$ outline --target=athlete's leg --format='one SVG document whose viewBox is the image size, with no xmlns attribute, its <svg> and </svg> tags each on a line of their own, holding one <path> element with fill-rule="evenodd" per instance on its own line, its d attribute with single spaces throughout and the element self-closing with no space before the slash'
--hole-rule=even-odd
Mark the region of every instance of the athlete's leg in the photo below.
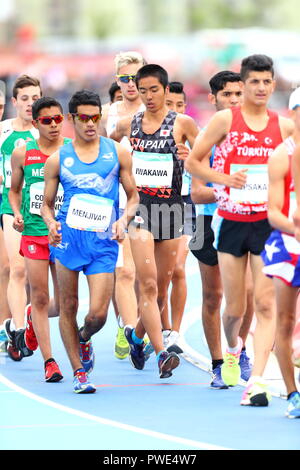
<svg viewBox="0 0 300 470">
<path fill-rule="evenodd" d="M 137 319 L 137 302 L 135 290 L 135 267 L 132 255 L 128 233 L 122 243 L 123 249 L 123 267 L 117 267 L 115 271 L 115 299 L 119 313 L 124 324 L 130 324 L 135 327 Z"/>
<path fill-rule="evenodd" d="M 79 272 L 70 270 L 64 266 L 56 259 L 56 267 L 59 290 L 59 298 L 60 310 L 59 323 L 62 339 L 74 372 L 82 367 L 79 354 L 79 346 L 78 327 L 76 318 L 78 307 L 78 282 Z"/>
<path fill-rule="evenodd" d="M 90 300 L 88 313 L 85 318 L 83 327 L 80 331 L 80 335 L 84 341 L 88 341 L 93 335 L 103 328 L 107 318 L 108 307 L 112 297 L 114 276 L 114 273 L 101 273 L 97 274 L 87 275 L 87 280 L 89 288 L 89 296 Z"/>
<path fill-rule="evenodd" d="M 171 308 L 172 330 L 179 332 L 184 312 L 187 296 L 187 286 L 185 268 L 186 261 L 189 251 L 188 244 L 190 237 L 186 235 L 183 235 L 180 240 L 178 248 L 177 258 L 175 267 L 173 272 L 172 281 L 172 287 L 170 299 Z"/>
<path fill-rule="evenodd" d="M 233 348 L 237 347 L 239 333 L 242 321 L 246 308 L 246 271 L 248 256 L 237 257 L 228 253 L 218 252 L 219 265 L 226 303 L 225 309 L 223 315 L 223 322 L 225 335 L 228 343 L 229 348 Z"/>
<path fill-rule="evenodd" d="M 211 266 L 199 261 L 199 266 L 202 284 L 202 319 L 203 327 L 206 339 L 212 360 L 222 360 L 221 335 L 221 320 L 220 311 L 223 293 L 221 278 L 218 265 Z"/>
<path fill-rule="evenodd" d="M 50 332 L 48 316 L 49 306 L 49 285 L 48 287 L 49 277 L 48 271 L 49 269 L 49 260 L 42 260 L 32 259 L 25 257 L 25 263 L 30 287 L 31 305 L 31 316 L 35 334 L 44 360 L 45 361 L 52 357 L 50 338 Z"/>
<path fill-rule="evenodd" d="M 247 267 L 246 286 L 247 295 L 246 306 L 246 310 L 242 322 L 240 330 L 239 335 L 242 339 L 245 346 L 253 318 L 254 313 L 254 309 L 253 286 L 252 276 L 250 266 L 249 262 Z"/>
<path fill-rule="evenodd" d="M 292 360 L 292 339 L 295 322 L 295 316 L 297 296 L 297 288 L 289 286 L 278 278 L 273 278 L 275 289 L 277 313 L 277 320 L 275 340 L 275 351 L 283 378 L 287 389 L 287 393 L 289 394 L 297 390 L 297 387 L 295 382 L 294 367 Z"/>
<path fill-rule="evenodd" d="M 19 253 L 21 238 L 21 234 L 14 230 L 13 225 L 13 216 L 6 214 L 3 215 L 4 238 L 10 265 L 10 275 L 7 292 L 8 302 L 15 326 L 15 329 L 24 328 L 24 314 L 27 301 L 26 287 L 25 262 L 23 257 Z"/>
<path fill-rule="evenodd" d="M 4 320 L 11 317 L 7 296 L 7 291 L 9 280 L 10 267 L 9 266 L 9 261 L 4 241 L 4 237 L 2 228 L 0 228 L 0 324 L 2 324 Z"/>
<path fill-rule="evenodd" d="M 253 376 L 262 376 L 270 353 L 274 344 L 276 320 L 275 309 L 275 299 L 274 286 L 271 279 L 266 276 L 262 271 L 263 266 L 263 262 L 260 256 L 255 255 L 251 255 L 250 261 L 253 279 L 254 291 L 254 307 L 257 321 L 253 339 L 254 349 L 254 361 L 252 373 Z"/>
<path fill-rule="evenodd" d="M 50 269 L 52 278 L 53 288 L 53 296 L 50 300 L 49 304 L 48 317 L 50 318 L 59 316 L 59 293 L 58 282 L 57 278 L 56 267 L 54 263 L 50 263 Z"/>
<path fill-rule="evenodd" d="M 146 230 L 136 228 L 129 225 L 129 230 L 132 253 L 135 264 L 137 277 L 139 285 L 139 312 L 140 318 L 137 323 L 136 330 L 136 334 L 139 338 L 143 338 L 145 331 L 146 331 L 152 344 L 156 354 L 163 350 L 161 318 L 158 302 L 157 269 L 155 255 L 155 242 L 152 234 Z"/>
</svg>

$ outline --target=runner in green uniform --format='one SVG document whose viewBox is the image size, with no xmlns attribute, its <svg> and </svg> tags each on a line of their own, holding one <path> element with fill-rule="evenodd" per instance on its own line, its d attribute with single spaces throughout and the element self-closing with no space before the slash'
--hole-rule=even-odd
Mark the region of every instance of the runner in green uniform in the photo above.
<svg viewBox="0 0 300 470">
<path fill-rule="evenodd" d="M 61 136 L 63 121 L 63 111 L 61 105 L 52 98 L 44 97 L 35 102 L 32 108 L 33 125 L 38 129 L 40 135 L 39 139 L 29 142 L 24 146 L 15 150 L 12 156 L 12 182 L 9 197 L 14 214 L 14 227 L 18 232 L 22 232 L 20 254 L 24 257 L 30 287 L 31 307 L 31 313 L 36 339 L 27 334 L 27 329 L 18 331 L 16 335 L 16 344 L 23 356 L 30 356 L 39 344 L 45 364 L 45 381 L 50 382 L 56 382 L 62 379 L 62 375 L 55 361 L 52 357 L 48 316 L 57 316 L 59 312 L 58 304 L 57 283 L 54 260 L 51 259 L 48 241 L 48 229 L 40 214 L 40 209 L 43 201 L 44 183 L 44 165 L 50 155 L 59 149 L 58 148 L 71 140 Z M 48 273 L 50 265 L 54 289 L 54 299 L 49 302 Z M 60 192 L 57 196 L 57 210 L 62 201 L 64 193 Z M 22 213 L 21 212 L 21 203 L 22 187 L 25 180 L 25 188 L 23 192 Z"/>
<path fill-rule="evenodd" d="M 3 157 L 3 170 L 4 182 L 3 195 L 1 207 L 1 215 L 5 244 L 9 260 L 10 274 L 7 291 L 8 302 L 13 320 L 12 323 L 9 318 L 3 323 L 9 338 L 8 353 L 13 360 L 20 361 L 22 357 L 15 347 L 15 330 L 24 328 L 24 313 L 27 302 L 25 265 L 24 260 L 19 253 L 21 235 L 13 229 L 13 212 L 8 200 L 8 194 L 11 183 L 11 156 L 15 148 L 19 147 L 38 136 L 38 130 L 32 126 L 32 114 L 31 109 L 32 105 L 41 95 L 40 83 L 38 79 L 25 75 L 21 75 L 16 81 L 13 88 L 13 93 L 12 102 L 17 112 L 16 118 L 3 121 L 0 128 L 0 152 Z"/>
</svg>

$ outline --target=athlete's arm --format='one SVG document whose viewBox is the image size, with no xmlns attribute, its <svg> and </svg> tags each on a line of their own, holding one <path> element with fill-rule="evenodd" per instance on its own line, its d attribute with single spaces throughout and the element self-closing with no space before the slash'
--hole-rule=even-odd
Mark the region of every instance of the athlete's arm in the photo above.
<svg viewBox="0 0 300 470">
<path fill-rule="evenodd" d="M 288 137 L 291 136 L 294 131 L 294 126 L 295 128 L 294 122 L 290 119 L 285 117 L 279 116 L 279 125 L 281 132 L 282 139 L 284 140 Z"/>
<path fill-rule="evenodd" d="M 121 141 L 123 137 L 130 137 L 130 129 L 132 118 L 130 117 L 126 117 L 121 119 L 117 122 L 117 123 L 115 128 L 111 134 L 110 133 L 110 138 L 118 142 L 120 142 Z"/>
<path fill-rule="evenodd" d="M 230 175 L 218 172 L 209 167 L 201 163 L 203 158 L 208 155 L 214 145 L 219 145 L 224 140 L 230 129 L 232 117 L 231 111 L 226 109 L 218 112 L 213 116 L 205 130 L 197 136 L 192 150 L 189 156 L 185 162 L 185 167 L 188 172 L 194 176 L 199 178 L 205 181 L 236 188 L 241 189 L 244 185 L 246 181 L 245 169 Z"/>
<path fill-rule="evenodd" d="M 41 209 L 41 213 L 42 217 L 48 228 L 49 232 L 49 244 L 55 246 L 61 242 L 62 236 L 60 232 L 61 224 L 55 220 L 55 214 L 54 210 L 55 198 L 57 193 L 59 182 L 59 152 L 57 151 L 47 159 L 44 168 L 44 176 L 45 182 L 43 202 Z"/>
<path fill-rule="evenodd" d="M 120 181 L 125 191 L 127 198 L 127 204 L 126 204 L 123 216 L 118 219 L 113 225 L 113 230 L 114 234 L 113 239 L 120 241 L 124 238 L 124 232 L 132 218 L 135 216 L 136 210 L 138 206 L 139 201 L 139 197 L 138 192 L 136 188 L 136 184 L 132 172 L 132 159 L 129 151 L 121 145 L 117 144 L 117 149 L 120 166 Z"/>
<path fill-rule="evenodd" d="M 206 185 L 206 183 L 202 181 L 198 178 L 192 177 L 191 192 L 191 198 L 194 204 L 207 204 L 214 203 L 216 202 L 215 195 L 213 188 Z M 209 155 L 208 158 L 206 158 L 202 160 L 203 164 L 209 166 Z"/>
<path fill-rule="evenodd" d="M 292 171 L 294 182 L 296 197 L 296 203 L 297 205 L 296 210 L 293 216 L 293 218 L 295 226 L 295 235 L 296 239 L 300 242 L 300 145 L 298 144 L 295 149 L 292 159 Z"/>
<path fill-rule="evenodd" d="M 284 180 L 285 176 L 289 170 L 289 161 L 286 149 L 284 144 L 280 144 L 274 151 L 268 162 L 268 174 L 269 178 L 268 199 L 268 218 L 270 225 L 276 229 L 289 233 L 294 234 L 294 224 L 282 213 L 282 209 L 284 201 Z"/>
<path fill-rule="evenodd" d="M 110 105 L 110 103 L 106 103 L 106 104 L 102 106 L 102 111 L 101 113 L 102 115 L 100 123 L 100 135 L 106 137 L 107 137 L 107 133 L 106 128 L 107 122 L 108 112 Z"/>
<path fill-rule="evenodd" d="M 189 144 L 191 149 L 193 146 L 196 138 L 199 133 L 199 130 L 194 120 L 189 116 L 182 114 L 178 114 L 176 118 L 175 124 L 175 128 L 174 130 L 176 135 L 176 130 L 177 124 L 179 124 L 181 132 L 181 143 L 185 144 L 186 140 Z"/>
<path fill-rule="evenodd" d="M 12 170 L 11 183 L 11 187 L 8 194 L 9 201 L 14 214 L 14 218 L 13 225 L 14 229 L 21 233 L 24 229 L 24 222 L 23 217 L 21 213 L 22 195 L 22 190 L 24 179 L 24 165 L 26 150 L 26 146 L 22 146 L 14 150 L 11 157 L 11 166 Z"/>
</svg>

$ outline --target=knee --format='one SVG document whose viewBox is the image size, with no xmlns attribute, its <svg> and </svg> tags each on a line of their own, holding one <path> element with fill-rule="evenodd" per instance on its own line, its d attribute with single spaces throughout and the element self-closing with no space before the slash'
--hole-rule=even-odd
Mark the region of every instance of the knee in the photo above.
<svg viewBox="0 0 300 470">
<path fill-rule="evenodd" d="M 3 264 L 0 268 L 0 275 L 3 280 L 6 279 L 8 280 L 10 275 L 10 266 L 8 261 L 7 263 Z"/>
<path fill-rule="evenodd" d="M 220 311 L 222 299 L 223 294 L 222 289 L 207 289 L 203 291 L 203 303 L 207 311 L 212 313 Z"/>
<path fill-rule="evenodd" d="M 25 283 L 25 267 L 23 266 L 17 265 L 19 266 L 15 266 L 10 269 L 10 278 L 16 281 L 24 281 Z"/>
<path fill-rule="evenodd" d="M 183 264 L 179 264 L 177 265 L 176 265 L 174 270 L 173 273 L 172 278 L 172 282 L 178 282 L 186 279 L 185 271 L 185 267 Z"/>
<path fill-rule="evenodd" d="M 134 267 L 130 266 L 125 266 L 121 268 L 117 268 L 116 273 L 116 282 L 128 283 L 133 284 L 135 280 L 135 271 Z"/>
<path fill-rule="evenodd" d="M 35 308 L 39 310 L 48 309 L 49 305 L 49 297 L 48 292 L 44 291 L 41 291 L 31 290 L 31 304 L 35 306 Z"/>
<path fill-rule="evenodd" d="M 66 298 L 65 299 L 63 295 L 61 295 L 59 300 L 60 310 L 61 316 L 65 314 L 66 315 L 73 315 L 77 313 L 79 303 L 78 300 L 78 296 L 74 295 L 66 296 Z"/>
<path fill-rule="evenodd" d="M 274 296 L 271 296 L 271 298 L 263 297 L 264 298 L 255 299 L 255 312 L 258 318 L 261 317 L 267 319 L 272 319 L 274 315 Z"/>
<path fill-rule="evenodd" d="M 143 295 L 149 298 L 157 298 L 158 294 L 158 292 L 157 283 L 155 279 L 149 278 L 145 280 L 144 280 L 141 282 L 139 282 L 139 291 L 141 296 Z"/>
<path fill-rule="evenodd" d="M 295 313 L 290 311 L 285 310 L 285 311 L 280 312 L 279 310 L 277 317 L 277 322 L 276 329 L 277 335 L 284 338 L 288 338 L 292 337 L 294 331 L 295 323 Z"/>
</svg>

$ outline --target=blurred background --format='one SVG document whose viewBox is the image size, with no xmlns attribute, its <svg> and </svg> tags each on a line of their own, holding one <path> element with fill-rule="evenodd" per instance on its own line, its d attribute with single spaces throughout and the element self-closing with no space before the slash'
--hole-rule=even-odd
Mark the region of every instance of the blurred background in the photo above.
<svg viewBox="0 0 300 470">
<path fill-rule="evenodd" d="M 213 111 L 207 101 L 208 81 L 213 74 L 224 69 L 239 71 L 241 58 L 254 53 L 265 53 L 273 58 L 275 65 L 277 89 L 269 106 L 283 114 L 287 112 L 288 95 L 300 82 L 300 38 L 298 12 L 298 0 L 206 0 L 111 0 L 107 1 L 85 0 L 9 0 L 0 0 L 0 79 L 6 88 L 6 106 L 4 118 L 12 117 L 14 112 L 10 102 L 12 85 L 16 77 L 24 73 L 40 78 L 44 94 L 56 97 L 63 105 L 66 113 L 68 101 L 73 92 L 84 87 L 99 92 L 103 103 L 109 102 L 108 90 L 114 79 L 114 57 L 119 51 L 136 50 L 142 53 L 148 63 L 158 63 L 167 69 L 170 80 L 179 80 L 184 82 L 189 104 L 187 112 L 194 117 L 200 126 L 206 123 Z"/>
</svg>

